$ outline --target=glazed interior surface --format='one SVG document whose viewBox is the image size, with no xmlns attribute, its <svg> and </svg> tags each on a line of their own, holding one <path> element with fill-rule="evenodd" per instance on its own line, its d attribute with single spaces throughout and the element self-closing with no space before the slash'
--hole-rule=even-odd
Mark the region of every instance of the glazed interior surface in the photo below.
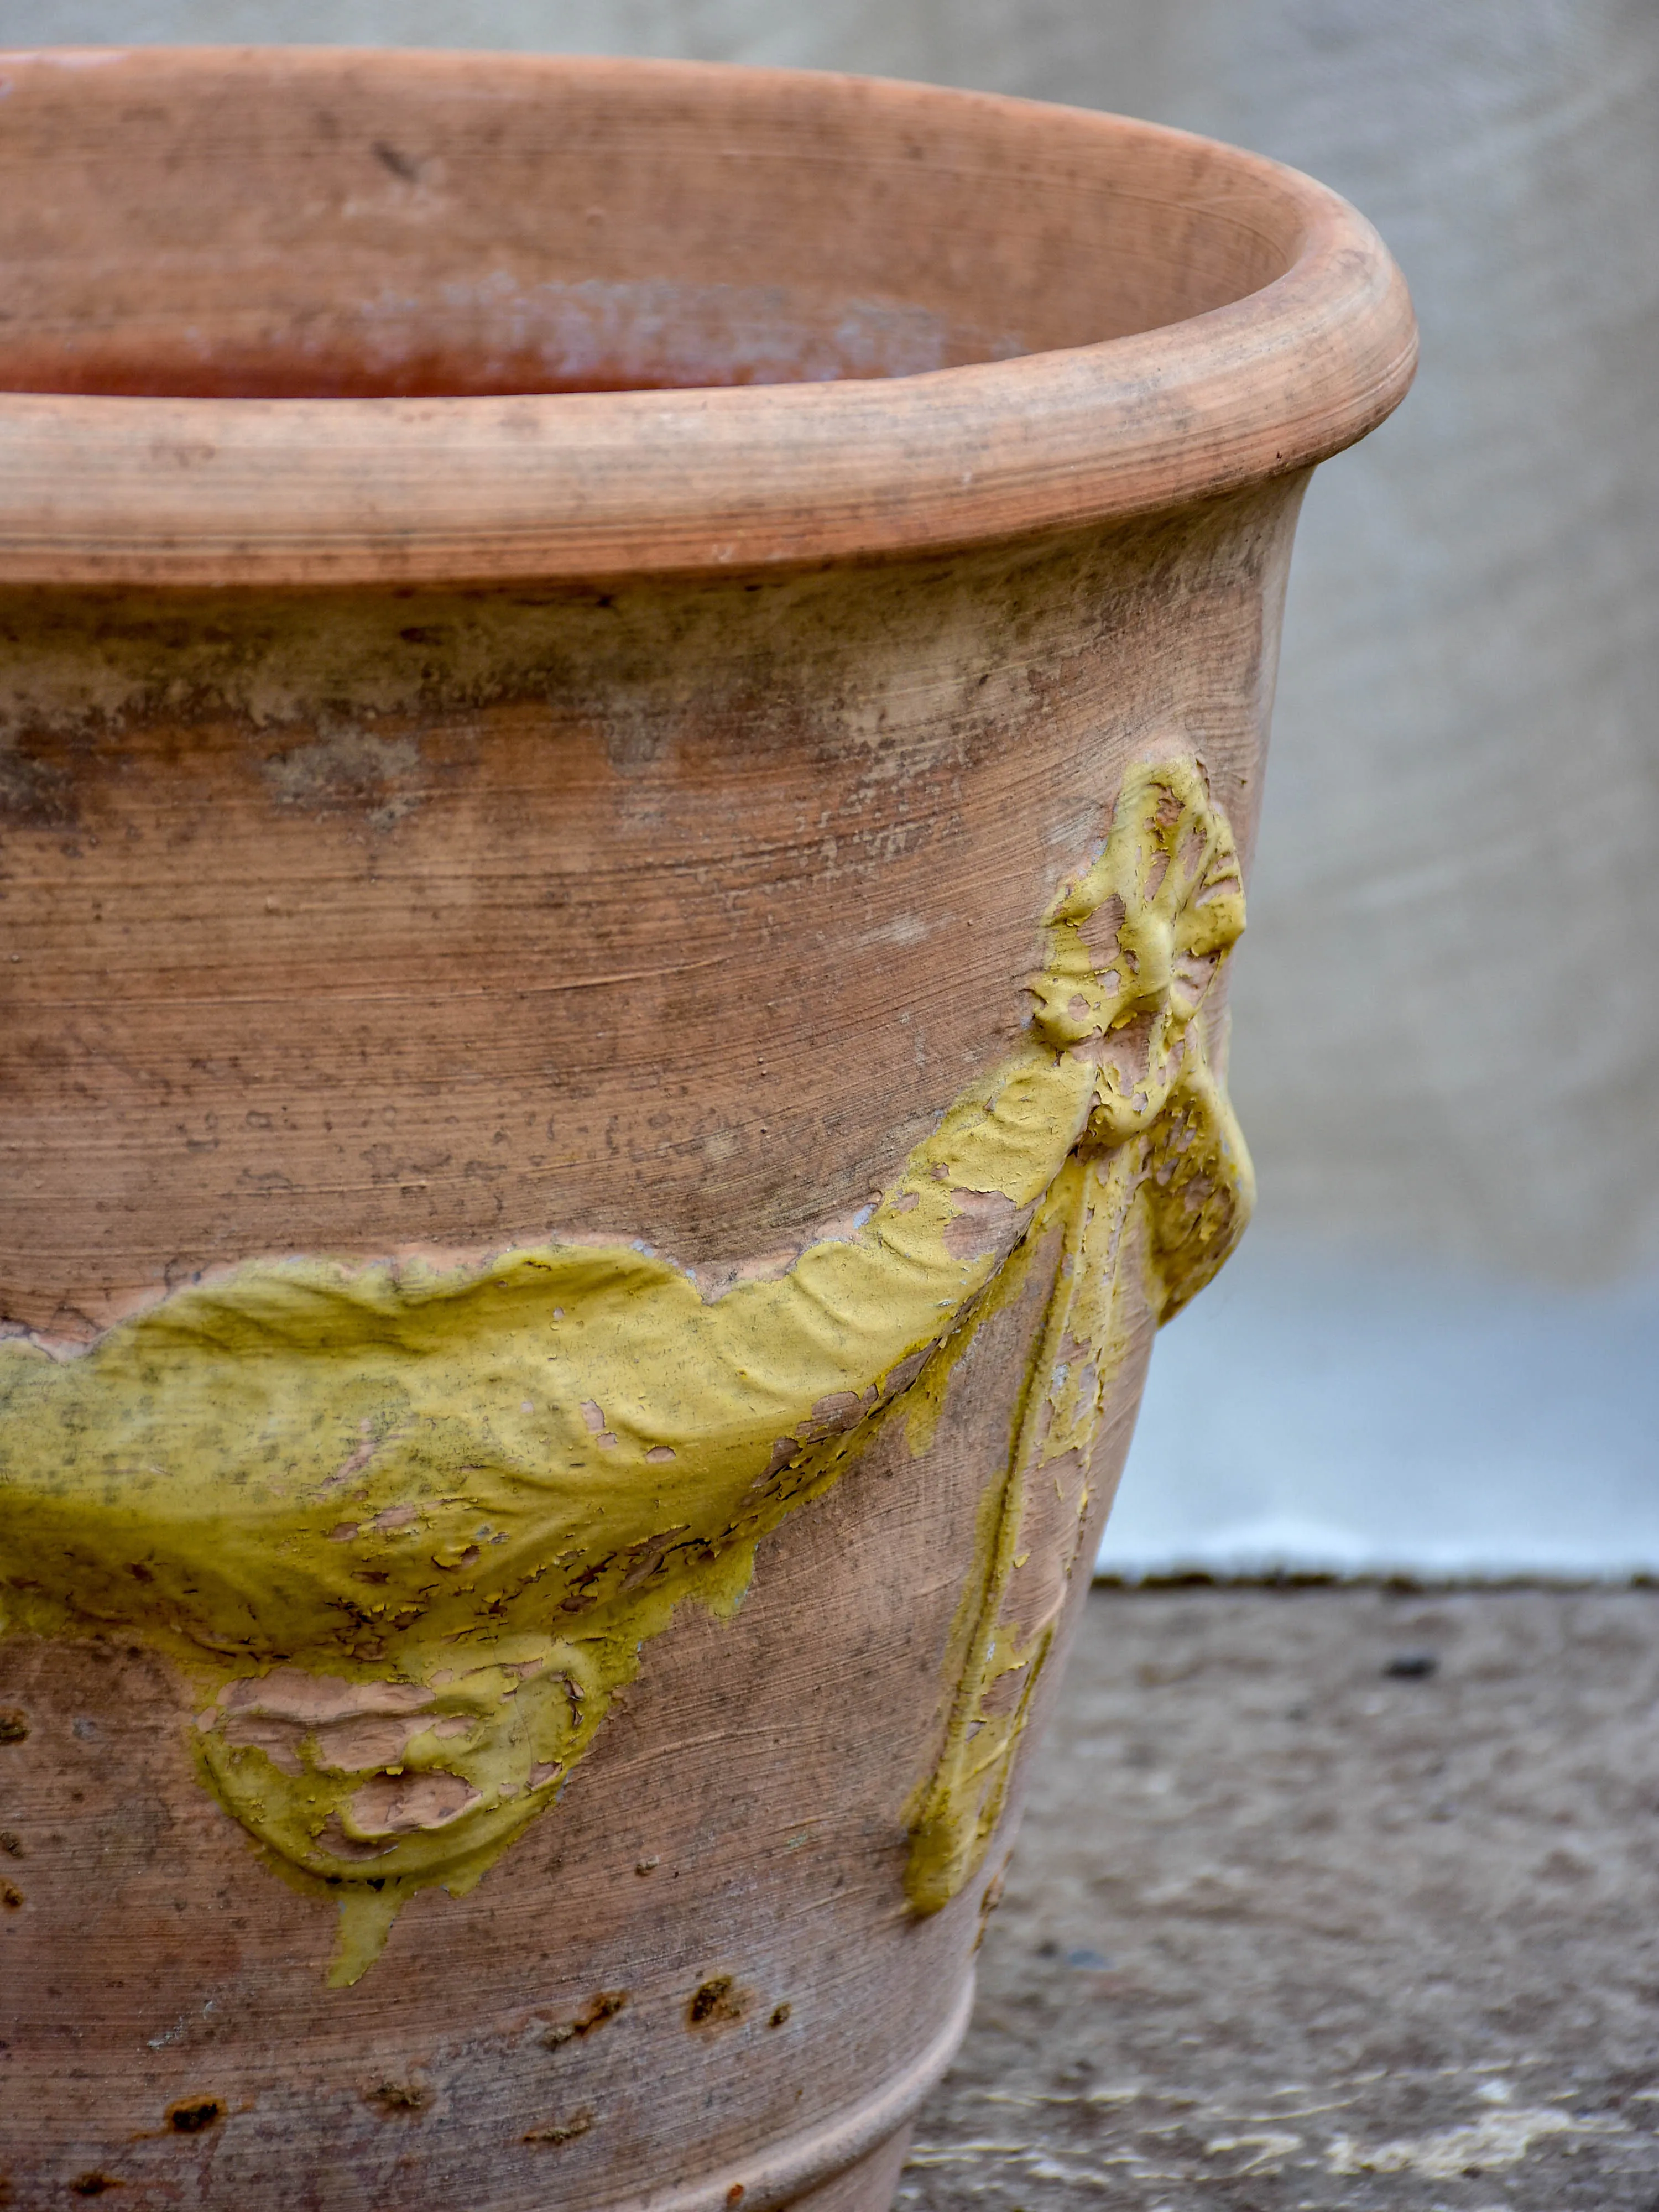
<svg viewBox="0 0 1659 2212">
<path fill-rule="evenodd" d="M 1110 340 L 1197 316 L 1261 289 L 1295 260 L 1301 226 L 1283 198 L 1212 149 L 1121 118 L 840 77 L 483 56 L 227 50 L 13 57 L 0 131 L 0 389 L 35 392 L 225 398 L 418 397 L 641 390 L 898 376 Z"/>
</svg>

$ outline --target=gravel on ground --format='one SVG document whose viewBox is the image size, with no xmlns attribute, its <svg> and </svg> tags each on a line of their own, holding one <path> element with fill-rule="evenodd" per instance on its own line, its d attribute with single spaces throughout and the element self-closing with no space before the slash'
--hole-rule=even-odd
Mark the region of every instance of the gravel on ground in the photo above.
<svg viewBox="0 0 1659 2212">
<path fill-rule="evenodd" d="M 979 2003 L 963 2051 L 921 2114 L 897 2212 L 1659 2212 L 1659 1592 L 1650 1589 L 1100 1588 L 1091 1594 L 1055 1723 L 1039 1756 L 1014 1867 L 981 1953 Z"/>
</svg>

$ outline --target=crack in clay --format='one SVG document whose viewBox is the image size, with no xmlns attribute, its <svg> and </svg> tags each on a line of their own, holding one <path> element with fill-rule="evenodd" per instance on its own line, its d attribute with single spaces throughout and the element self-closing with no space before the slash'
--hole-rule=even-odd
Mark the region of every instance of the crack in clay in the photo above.
<svg viewBox="0 0 1659 2212">
<path fill-rule="evenodd" d="M 896 1408 L 923 1449 L 954 1360 L 988 1310 L 1018 1294 L 1046 1237 L 1061 1237 L 1060 1273 L 958 1618 L 945 1751 L 912 1810 L 911 1903 L 934 1910 L 969 1876 L 994 1825 L 1054 1620 L 1017 1619 L 1024 1501 L 1046 1472 L 1061 1484 L 1080 1537 L 1090 1452 L 1137 1300 L 1164 1319 L 1214 1273 L 1249 1211 L 1249 1161 L 1193 1018 L 1243 917 L 1236 852 L 1197 765 L 1163 759 L 1127 772 L 1103 855 L 1051 909 L 1031 1030 L 1001 1065 L 957 1098 L 859 1226 L 808 1245 L 780 1275 L 737 1281 L 711 1300 L 690 1273 L 645 1245 L 555 1243 L 461 1265 L 264 1259 L 175 1291 L 66 1360 L 21 1337 L 0 1343 L 5 1625 L 45 1631 L 109 1622 L 146 1634 L 184 1667 L 200 1692 L 193 1741 L 204 1780 L 289 1880 L 340 1899 L 342 1941 L 330 1978 L 349 1984 L 373 1962 L 401 1905 L 431 1883 L 461 1895 L 560 1790 L 652 1638 L 688 1599 L 729 1617 L 745 1593 L 759 1540 L 835 1481 Z M 1084 930 L 1109 904 L 1115 979 L 1103 976 Z"/>
</svg>

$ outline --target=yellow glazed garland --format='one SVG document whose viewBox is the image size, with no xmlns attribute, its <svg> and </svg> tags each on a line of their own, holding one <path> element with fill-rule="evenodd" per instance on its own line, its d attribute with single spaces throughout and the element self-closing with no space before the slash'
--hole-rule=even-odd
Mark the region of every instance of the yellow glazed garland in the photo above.
<svg viewBox="0 0 1659 2212">
<path fill-rule="evenodd" d="M 992 1490 L 951 1648 L 953 1703 L 940 1760 L 910 1805 L 912 1905 L 937 1910 L 972 1875 L 994 1826 L 1051 1622 L 1030 1631 L 1006 1615 L 1022 1495 L 1041 1474 L 1063 1463 L 1080 1526 L 1090 1449 L 1134 1310 L 1165 1318 L 1210 1279 L 1249 1214 L 1249 1164 L 1194 1018 L 1244 917 L 1236 848 L 1195 763 L 1159 759 L 1126 775 L 1105 850 L 1049 913 L 1030 1030 L 1006 1061 L 958 1098 L 860 1226 L 808 1246 L 781 1275 L 705 1293 L 692 1273 L 642 1245 L 550 1243 L 458 1267 L 268 1259 L 173 1292 L 68 1358 L 20 1337 L 0 1344 L 0 1585 L 13 1627 L 115 1622 L 166 1647 L 201 1687 L 194 1737 L 208 1784 L 289 1877 L 340 1899 L 339 1984 L 365 1972 L 412 1891 L 436 1881 L 461 1894 L 556 1795 L 653 1637 L 689 1597 L 729 1614 L 747 1588 L 758 1540 L 836 1479 L 899 1401 L 920 1437 L 952 1359 L 991 1301 L 1011 1295 L 1042 1234 L 1058 1226 L 1064 1253 L 1006 1470 Z"/>
</svg>

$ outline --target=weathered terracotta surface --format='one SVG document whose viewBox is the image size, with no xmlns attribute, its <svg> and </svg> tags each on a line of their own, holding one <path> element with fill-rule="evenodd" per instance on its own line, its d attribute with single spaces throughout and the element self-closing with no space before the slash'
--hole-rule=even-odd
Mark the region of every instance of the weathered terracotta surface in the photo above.
<svg viewBox="0 0 1659 2212">
<path fill-rule="evenodd" d="M 884 2206 L 912 2109 L 950 2057 L 1018 1805 L 1018 1752 L 1043 1717 L 1131 1424 L 1152 1327 L 1218 1265 L 1248 1210 L 1249 1170 L 1222 1092 L 1224 969 L 1255 817 L 1290 534 L 1308 468 L 1396 404 L 1412 367 L 1410 307 L 1377 240 L 1340 201 L 1271 164 L 1138 124 L 926 89 L 690 67 L 422 56 L 247 53 L 9 58 L 0 208 L 0 920 L 3 924 L 0 1218 L 0 2177 L 20 2208 L 112 2188 L 131 2208 Z"/>
</svg>

